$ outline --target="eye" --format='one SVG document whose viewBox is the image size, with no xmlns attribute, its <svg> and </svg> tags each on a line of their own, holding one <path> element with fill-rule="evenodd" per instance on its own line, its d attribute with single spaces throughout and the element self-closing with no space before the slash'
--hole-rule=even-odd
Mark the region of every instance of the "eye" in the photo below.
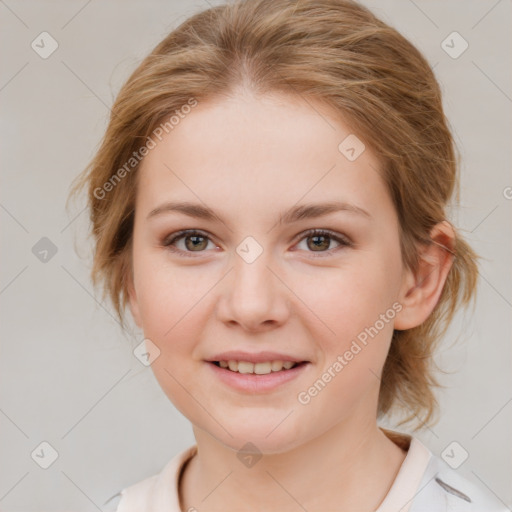
<svg viewBox="0 0 512 512">
<path fill-rule="evenodd" d="M 208 245 L 208 241 L 211 241 L 209 236 L 205 233 L 195 230 L 184 230 L 173 234 L 166 238 L 162 243 L 162 245 L 168 248 L 173 252 L 177 252 L 187 256 L 195 257 L 192 253 L 202 252 Z M 184 247 L 182 248 L 176 247 L 175 243 L 184 241 Z"/>
<path fill-rule="evenodd" d="M 343 235 L 326 230 L 320 229 L 313 229 L 305 232 L 299 241 L 311 239 L 311 243 L 306 242 L 306 245 L 308 252 L 313 252 L 322 253 L 324 254 L 315 254 L 314 257 L 321 257 L 328 255 L 334 251 L 344 247 L 351 247 L 353 244 L 348 238 Z M 339 246 L 333 249 L 328 249 L 333 239 Z M 322 250 L 327 249 L 329 250 Z"/>
<path fill-rule="evenodd" d="M 162 245 L 172 251 L 187 256 L 194 257 L 194 253 L 204 252 L 210 242 L 216 247 L 208 234 L 197 230 L 182 230 L 167 237 L 163 240 Z M 311 229 L 302 234 L 300 241 L 311 239 L 311 243 L 306 243 L 307 248 L 306 252 L 324 253 L 312 255 L 315 257 L 321 257 L 334 251 L 344 247 L 350 247 L 354 244 L 348 238 L 343 235 L 323 229 Z M 333 240 L 339 245 L 333 249 L 328 249 Z M 178 242 L 183 242 L 182 247 L 177 246 Z"/>
</svg>

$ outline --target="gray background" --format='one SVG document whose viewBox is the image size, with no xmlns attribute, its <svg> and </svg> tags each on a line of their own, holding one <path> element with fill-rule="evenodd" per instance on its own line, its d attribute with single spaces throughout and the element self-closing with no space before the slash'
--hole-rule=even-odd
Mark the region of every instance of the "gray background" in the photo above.
<svg viewBox="0 0 512 512">
<path fill-rule="evenodd" d="M 106 510 L 105 501 L 124 487 L 157 472 L 176 453 L 194 442 L 191 428 L 162 393 L 151 372 L 134 357 L 131 350 L 142 340 L 141 332 L 123 336 L 109 306 L 95 297 L 89 278 L 91 252 L 83 203 L 64 210 L 70 182 L 93 156 L 105 128 L 112 99 L 137 63 L 172 29 L 190 15 L 209 6 L 206 1 L 82 1 L 0 0 L 2 69 L 0 78 L 2 181 L 0 197 L 1 240 L 0 295 L 1 313 L 0 404 L 0 509 L 4 511 L 83 511 Z M 447 336 L 437 360 L 450 373 L 440 377 L 447 388 L 440 397 L 441 421 L 433 428 L 416 434 L 437 456 L 455 440 L 470 454 L 457 471 L 490 490 L 507 505 L 512 506 L 512 474 L 511 267 L 511 204 L 510 146 L 511 134 L 510 1 L 400 0 L 382 2 L 368 0 L 363 3 L 409 38 L 427 56 L 443 88 L 446 110 L 463 157 L 461 209 L 452 209 L 451 218 L 483 258 L 475 313 L 459 314 Z M 42 31 L 48 31 L 60 46 L 48 59 L 42 59 L 31 47 L 31 43 Z M 56 462 L 45 471 L 31 457 L 31 453 L 45 440 L 59 453 Z M 470 44 L 461 56 L 453 60 L 441 47 L 441 42 L 455 30 Z M 57 254 L 42 263 L 31 250 L 45 236 L 57 247 Z"/>
</svg>

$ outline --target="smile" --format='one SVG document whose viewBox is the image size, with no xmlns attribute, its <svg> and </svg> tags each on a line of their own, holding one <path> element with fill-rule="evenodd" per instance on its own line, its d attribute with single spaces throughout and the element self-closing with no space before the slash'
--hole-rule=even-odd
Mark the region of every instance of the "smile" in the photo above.
<svg viewBox="0 0 512 512">
<path fill-rule="evenodd" d="M 207 366 L 213 373 L 214 378 L 228 387 L 237 391 L 251 394 L 270 393 L 290 383 L 306 372 L 309 374 L 308 369 L 312 366 L 310 362 L 305 361 L 299 362 L 277 360 L 253 363 L 247 361 L 227 360 L 216 361 L 206 361 Z"/>
<path fill-rule="evenodd" d="M 302 363 L 298 363 L 290 361 L 282 361 L 278 360 L 254 363 L 245 361 L 228 360 L 230 361 L 214 361 L 213 364 L 215 364 L 221 368 L 227 369 L 233 372 L 236 372 L 244 374 L 253 374 L 262 375 L 269 374 L 272 372 L 277 372 L 285 370 L 289 370 Z"/>
</svg>

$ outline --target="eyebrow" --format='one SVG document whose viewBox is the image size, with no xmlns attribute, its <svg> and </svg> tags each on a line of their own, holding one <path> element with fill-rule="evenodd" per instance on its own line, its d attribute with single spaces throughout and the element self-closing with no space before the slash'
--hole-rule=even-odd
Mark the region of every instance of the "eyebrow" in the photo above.
<svg viewBox="0 0 512 512">
<path fill-rule="evenodd" d="M 372 217 L 369 212 L 362 208 L 351 203 L 335 201 L 313 204 L 306 204 L 295 206 L 288 210 L 280 214 L 278 224 L 288 224 L 302 220 L 320 217 L 331 213 L 343 211 L 358 214 L 370 218 Z M 148 215 L 147 219 L 160 215 L 173 212 L 181 213 L 191 217 L 212 221 L 218 221 L 224 223 L 221 217 L 208 207 L 204 205 L 187 202 L 167 202 L 152 210 Z"/>
</svg>

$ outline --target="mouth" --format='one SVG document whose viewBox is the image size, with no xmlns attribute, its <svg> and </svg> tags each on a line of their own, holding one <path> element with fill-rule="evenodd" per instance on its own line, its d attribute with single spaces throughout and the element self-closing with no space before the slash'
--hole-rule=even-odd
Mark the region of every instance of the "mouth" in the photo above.
<svg viewBox="0 0 512 512">
<path fill-rule="evenodd" d="M 307 361 L 298 362 L 277 360 L 254 363 L 248 361 L 226 360 L 221 360 L 219 361 L 208 361 L 212 364 L 220 368 L 230 372 L 242 374 L 267 375 L 273 373 L 281 373 L 289 371 L 297 367 L 302 366 L 308 363 Z"/>
<path fill-rule="evenodd" d="M 292 360 L 290 356 L 281 355 L 281 359 L 277 359 L 280 355 L 276 353 L 264 352 L 258 354 L 238 353 L 234 352 L 230 354 L 220 354 L 205 362 L 212 371 L 212 376 L 232 390 L 253 396 L 255 395 L 272 393 L 280 389 L 285 389 L 295 380 L 305 376 L 312 365 L 310 361 Z M 250 357 L 253 361 L 246 361 Z"/>
</svg>

